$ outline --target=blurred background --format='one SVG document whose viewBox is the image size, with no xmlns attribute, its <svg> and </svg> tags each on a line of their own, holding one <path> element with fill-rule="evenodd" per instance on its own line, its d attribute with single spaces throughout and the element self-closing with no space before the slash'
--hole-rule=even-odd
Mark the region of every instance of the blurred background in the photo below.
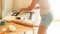
<svg viewBox="0 0 60 34">
<path fill-rule="evenodd" d="M 2 17 L 2 0 L 0 0 L 0 20 Z"/>
<path fill-rule="evenodd" d="M 51 11 L 53 15 L 54 19 L 49 27 L 47 31 L 47 34 L 60 34 L 60 0 L 49 0 L 49 2 L 51 6 Z M 21 2 L 22 4 L 21 0 L 3 0 L 2 3 L 2 9 L 3 7 L 2 11 L 3 15 L 2 13 L 2 19 L 3 18 L 7 15 L 8 16 L 13 13 L 11 12 L 15 10 L 19 11 L 21 6 L 22 8 L 24 5 L 22 7 Z M 36 22 L 38 22 L 39 25 L 40 21 L 39 10 L 34 10 L 36 11 L 35 14 L 37 17 L 35 18 L 37 18 Z M 38 28 L 34 27 L 34 33 L 37 34 Z M 32 16 L 33 20 L 35 19 L 34 15 L 33 18 Z M 38 25 L 36 23 L 34 24 Z M 27 7 L 27 2 L 26 5 Z M 0 14 L 1 15 L 1 11 Z M 23 1 L 24 0 L 22 0 L 22 1 Z M 31 1 L 30 0 L 30 2 L 31 2 Z M 39 16 L 37 16 L 37 15 L 38 15 Z M 1 17 L 1 16 L 0 16 L 0 17 Z"/>
<path fill-rule="evenodd" d="M 52 11 L 54 19 L 52 23 L 48 29 L 47 34 L 60 34 L 60 1 L 59 3 L 60 0 L 49 0 L 51 7 L 51 8 L 53 12 Z"/>
</svg>

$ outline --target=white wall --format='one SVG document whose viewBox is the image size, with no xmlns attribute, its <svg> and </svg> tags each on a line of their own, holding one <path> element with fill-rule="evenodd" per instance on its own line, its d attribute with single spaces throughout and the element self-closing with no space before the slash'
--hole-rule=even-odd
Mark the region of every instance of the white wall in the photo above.
<svg viewBox="0 0 60 34">
<path fill-rule="evenodd" d="M 54 20 L 60 20 L 60 0 L 49 0 L 51 7 L 54 17 Z"/>
<path fill-rule="evenodd" d="M 4 3 L 2 4 L 4 4 L 3 9 L 2 13 L 3 12 L 2 16 L 4 17 L 12 11 L 13 0 L 3 0 Z"/>
</svg>

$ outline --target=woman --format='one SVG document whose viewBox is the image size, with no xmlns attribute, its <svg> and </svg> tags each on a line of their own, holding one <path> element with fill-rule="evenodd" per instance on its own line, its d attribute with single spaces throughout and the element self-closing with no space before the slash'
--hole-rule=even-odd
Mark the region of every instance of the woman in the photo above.
<svg viewBox="0 0 60 34">
<path fill-rule="evenodd" d="M 46 31 L 48 27 L 53 19 L 53 18 L 50 11 L 51 11 L 50 6 L 48 0 L 39 0 L 40 8 L 41 21 L 41 23 L 39 27 L 38 34 L 46 34 Z"/>
<path fill-rule="evenodd" d="M 32 4 L 27 8 L 20 9 L 22 10 L 20 11 L 24 10 L 27 11 L 31 11 L 35 6 L 37 2 L 40 6 L 40 10 L 41 22 L 39 26 L 38 33 L 39 34 L 46 34 L 46 31 L 48 27 L 53 19 L 53 18 L 50 11 L 51 11 L 50 6 L 48 0 L 32 0 Z"/>
</svg>

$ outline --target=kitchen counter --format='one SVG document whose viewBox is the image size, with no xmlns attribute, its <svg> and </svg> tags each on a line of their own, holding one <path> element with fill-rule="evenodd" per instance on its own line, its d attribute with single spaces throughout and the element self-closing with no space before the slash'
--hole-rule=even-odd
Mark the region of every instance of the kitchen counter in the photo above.
<svg viewBox="0 0 60 34">
<path fill-rule="evenodd" d="M 30 21 L 29 20 L 25 21 L 27 20 L 19 20 L 14 18 L 16 17 L 12 16 L 8 16 L 10 17 L 5 17 L 4 20 L 6 21 L 6 25 L 3 27 L 7 29 L 9 25 L 12 25 L 16 27 L 16 31 L 12 32 L 8 32 L 7 30 L 6 34 L 26 34 L 30 32 L 30 34 L 33 34 L 33 27 L 39 27 L 35 25 Z"/>
<path fill-rule="evenodd" d="M 16 31 L 12 32 L 8 32 L 7 30 L 6 34 L 24 34 L 25 32 L 29 32 L 29 31 L 33 32 L 33 27 L 29 27 L 17 24 L 12 22 L 13 21 L 10 22 L 6 21 L 6 23 L 3 27 L 7 29 L 9 25 L 12 25 L 16 27 Z"/>
</svg>

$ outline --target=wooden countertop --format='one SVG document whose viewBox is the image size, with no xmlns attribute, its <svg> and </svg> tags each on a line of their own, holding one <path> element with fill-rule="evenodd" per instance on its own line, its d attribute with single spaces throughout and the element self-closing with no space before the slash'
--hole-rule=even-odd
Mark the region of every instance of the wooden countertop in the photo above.
<svg viewBox="0 0 60 34">
<path fill-rule="evenodd" d="M 26 26 L 31 27 L 37 27 L 39 26 L 35 25 L 32 23 L 28 21 L 22 20 L 18 20 L 16 19 L 11 21 L 15 22 L 14 23 Z"/>
<path fill-rule="evenodd" d="M 9 25 L 11 25 L 15 26 L 17 30 L 13 32 L 6 32 L 6 34 L 22 34 L 24 32 L 32 31 L 33 33 L 33 27 L 39 27 L 37 26 L 32 23 L 30 23 L 27 21 L 22 20 L 14 19 L 14 17 L 10 17 L 5 19 L 6 23 L 7 24 L 3 27 L 7 29 Z M 9 20 L 9 18 L 10 18 L 10 19 Z"/>
<path fill-rule="evenodd" d="M 7 29 L 9 25 L 11 25 L 15 26 L 17 30 L 13 32 L 6 32 L 6 34 L 22 34 L 24 32 L 33 31 L 33 28 L 21 25 L 15 24 L 17 23 L 10 22 L 6 22 L 6 25 L 3 27 Z"/>
<path fill-rule="evenodd" d="M 15 19 L 15 17 L 14 16 L 10 16 L 6 18 L 3 19 L 6 21 L 11 21 L 17 24 L 26 26 L 31 27 L 37 27 L 39 26 L 35 25 L 34 24 L 32 21 L 28 20 L 23 20 Z"/>
</svg>

